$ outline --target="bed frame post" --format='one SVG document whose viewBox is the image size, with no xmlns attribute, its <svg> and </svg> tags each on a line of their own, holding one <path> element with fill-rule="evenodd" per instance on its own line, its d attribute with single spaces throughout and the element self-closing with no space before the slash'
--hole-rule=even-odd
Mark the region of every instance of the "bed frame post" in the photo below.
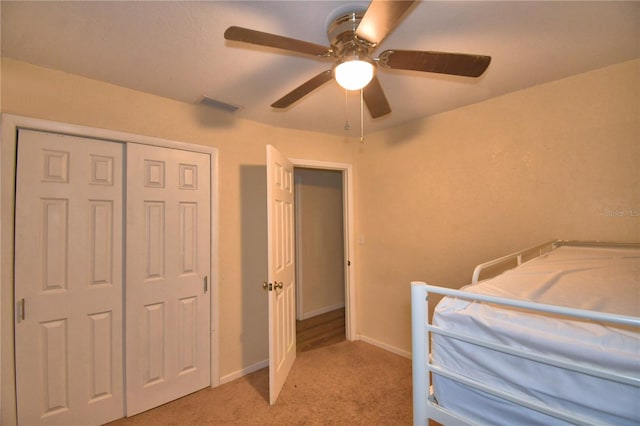
<svg viewBox="0 0 640 426">
<path fill-rule="evenodd" d="M 426 327 L 427 311 L 428 304 L 427 302 L 428 296 L 423 282 L 411 282 L 412 330 L 412 363 L 413 385 L 413 425 L 426 425 L 428 421 L 426 412 L 428 401 L 429 383 L 430 377 L 426 370 L 428 347 L 428 339 Z"/>
</svg>

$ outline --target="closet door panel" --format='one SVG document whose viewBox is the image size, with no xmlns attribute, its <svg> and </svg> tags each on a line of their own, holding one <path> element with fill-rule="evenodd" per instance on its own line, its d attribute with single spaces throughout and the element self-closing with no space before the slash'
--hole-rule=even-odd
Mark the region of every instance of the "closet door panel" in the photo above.
<svg viewBox="0 0 640 426">
<path fill-rule="evenodd" d="M 22 424 L 101 424 L 123 416 L 122 309 L 122 248 L 123 144 L 27 130 L 19 130 L 16 187 L 15 242 L 16 362 L 18 421 Z"/>
<path fill-rule="evenodd" d="M 128 144 L 127 155 L 127 291 L 127 352 L 126 356 L 127 376 L 127 415 L 132 415 L 206 387 L 210 384 L 210 298 L 205 282 L 210 270 L 210 157 L 204 154 L 137 144 Z"/>
</svg>

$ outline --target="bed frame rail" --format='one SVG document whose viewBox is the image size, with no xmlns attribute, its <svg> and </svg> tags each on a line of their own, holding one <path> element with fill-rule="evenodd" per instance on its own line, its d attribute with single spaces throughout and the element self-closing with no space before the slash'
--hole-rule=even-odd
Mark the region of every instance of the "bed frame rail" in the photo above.
<svg viewBox="0 0 640 426">
<path fill-rule="evenodd" d="M 521 265 L 524 260 L 529 260 L 552 250 L 556 247 L 557 240 L 552 240 L 540 245 L 515 252 L 487 262 L 477 265 L 473 271 L 472 284 L 477 283 L 482 272 L 488 268 L 514 262 L 515 261 L 517 266 Z"/>
<path fill-rule="evenodd" d="M 498 391 L 478 382 L 445 370 L 429 361 L 431 334 L 438 334 L 457 339 L 476 345 L 565 369 L 576 371 L 609 380 L 640 387 L 640 376 L 629 376 L 612 371 L 571 363 L 556 357 L 519 350 L 497 343 L 484 341 L 475 337 L 446 330 L 431 324 L 428 315 L 430 294 L 435 294 L 525 309 L 537 312 L 551 313 L 570 317 L 617 324 L 640 328 L 640 318 L 524 301 L 477 294 L 446 288 L 428 285 L 423 282 L 412 282 L 412 318 L 413 412 L 415 425 L 427 425 L 430 418 L 446 425 L 473 425 L 473 421 L 450 411 L 438 405 L 431 392 L 431 374 L 437 374 L 511 402 L 572 423 L 589 424 L 592 420 L 577 416 L 573 413 L 544 406 L 533 400 L 520 398 Z"/>
<path fill-rule="evenodd" d="M 633 248 L 640 248 L 640 244 L 636 243 L 621 243 L 611 242 L 589 241 L 561 240 L 552 240 L 545 243 L 506 255 L 496 259 L 477 265 L 473 271 L 472 280 L 472 284 L 478 283 L 481 273 L 490 268 L 502 265 L 510 264 L 514 266 L 518 266 L 527 261 L 551 251 L 562 246 L 591 247 Z"/>
</svg>

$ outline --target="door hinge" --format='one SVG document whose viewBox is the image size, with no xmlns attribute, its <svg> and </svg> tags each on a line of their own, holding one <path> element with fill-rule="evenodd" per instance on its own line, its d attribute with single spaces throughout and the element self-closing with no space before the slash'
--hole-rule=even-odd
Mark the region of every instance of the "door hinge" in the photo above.
<svg viewBox="0 0 640 426">
<path fill-rule="evenodd" d="M 208 276 L 204 276 L 203 282 L 204 286 L 204 293 L 206 294 L 208 290 Z"/>
</svg>

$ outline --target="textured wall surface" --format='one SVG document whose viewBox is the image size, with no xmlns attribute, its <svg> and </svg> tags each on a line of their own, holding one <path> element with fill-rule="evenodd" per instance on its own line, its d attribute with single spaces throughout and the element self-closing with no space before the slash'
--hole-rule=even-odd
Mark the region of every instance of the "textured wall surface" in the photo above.
<svg viewBox="0 0 640 426">
<path fill-rule="evenodd" d="M 219 222 L 220 376 L 227 376 L 265 360 L 268 351 L 267 302 L 260 285 L 267 277 L 265 144 L 272 144 L 288 157 L 353 164 L 355 172 L 355 232 L 362 242 L 355 247 L 358 333 L 401 351 L 410 351 L 410 280 L 422 280 L 455 288 L 468 283 L 474 264 L 551 238 L 632 241 L 640 239 L 640 61 L 631 61 L 532 88 L 366 136 L 364 144 L 331 135 L 280 129 L 240 120 L 205 107 L 186 104 L 92 80 L 10 60 L 2 60 L 2 112 L 145 135 L 219 148 Z M 12 301 L 2 299 L 3 371 L 11 358 L 10 348 Z M 3 209 L 12 189 L 3 169 Z M 4 283 L 12 267 L 3 255 L 2 278 Z M 3 251 L 12 240 L 3 232 Z M 3 215 L 3 229 L 12 220 Z"/>
<path fill-rule="evenodd" d="M 636 60 L 535 87 L 372 135 L 357 160 L 359 189 L 357 203 L 361 215 L 359 232 L 365 235 L 366 244 L 359 246 L 359 291 L 360 333 L 410 351 L 410 280 L 421 280 L 437 285 L 456 287 L 469 283 L 474 265 L 496 257 L 552 239 L 640 241 L 640 61 Z"/>
</svg>

